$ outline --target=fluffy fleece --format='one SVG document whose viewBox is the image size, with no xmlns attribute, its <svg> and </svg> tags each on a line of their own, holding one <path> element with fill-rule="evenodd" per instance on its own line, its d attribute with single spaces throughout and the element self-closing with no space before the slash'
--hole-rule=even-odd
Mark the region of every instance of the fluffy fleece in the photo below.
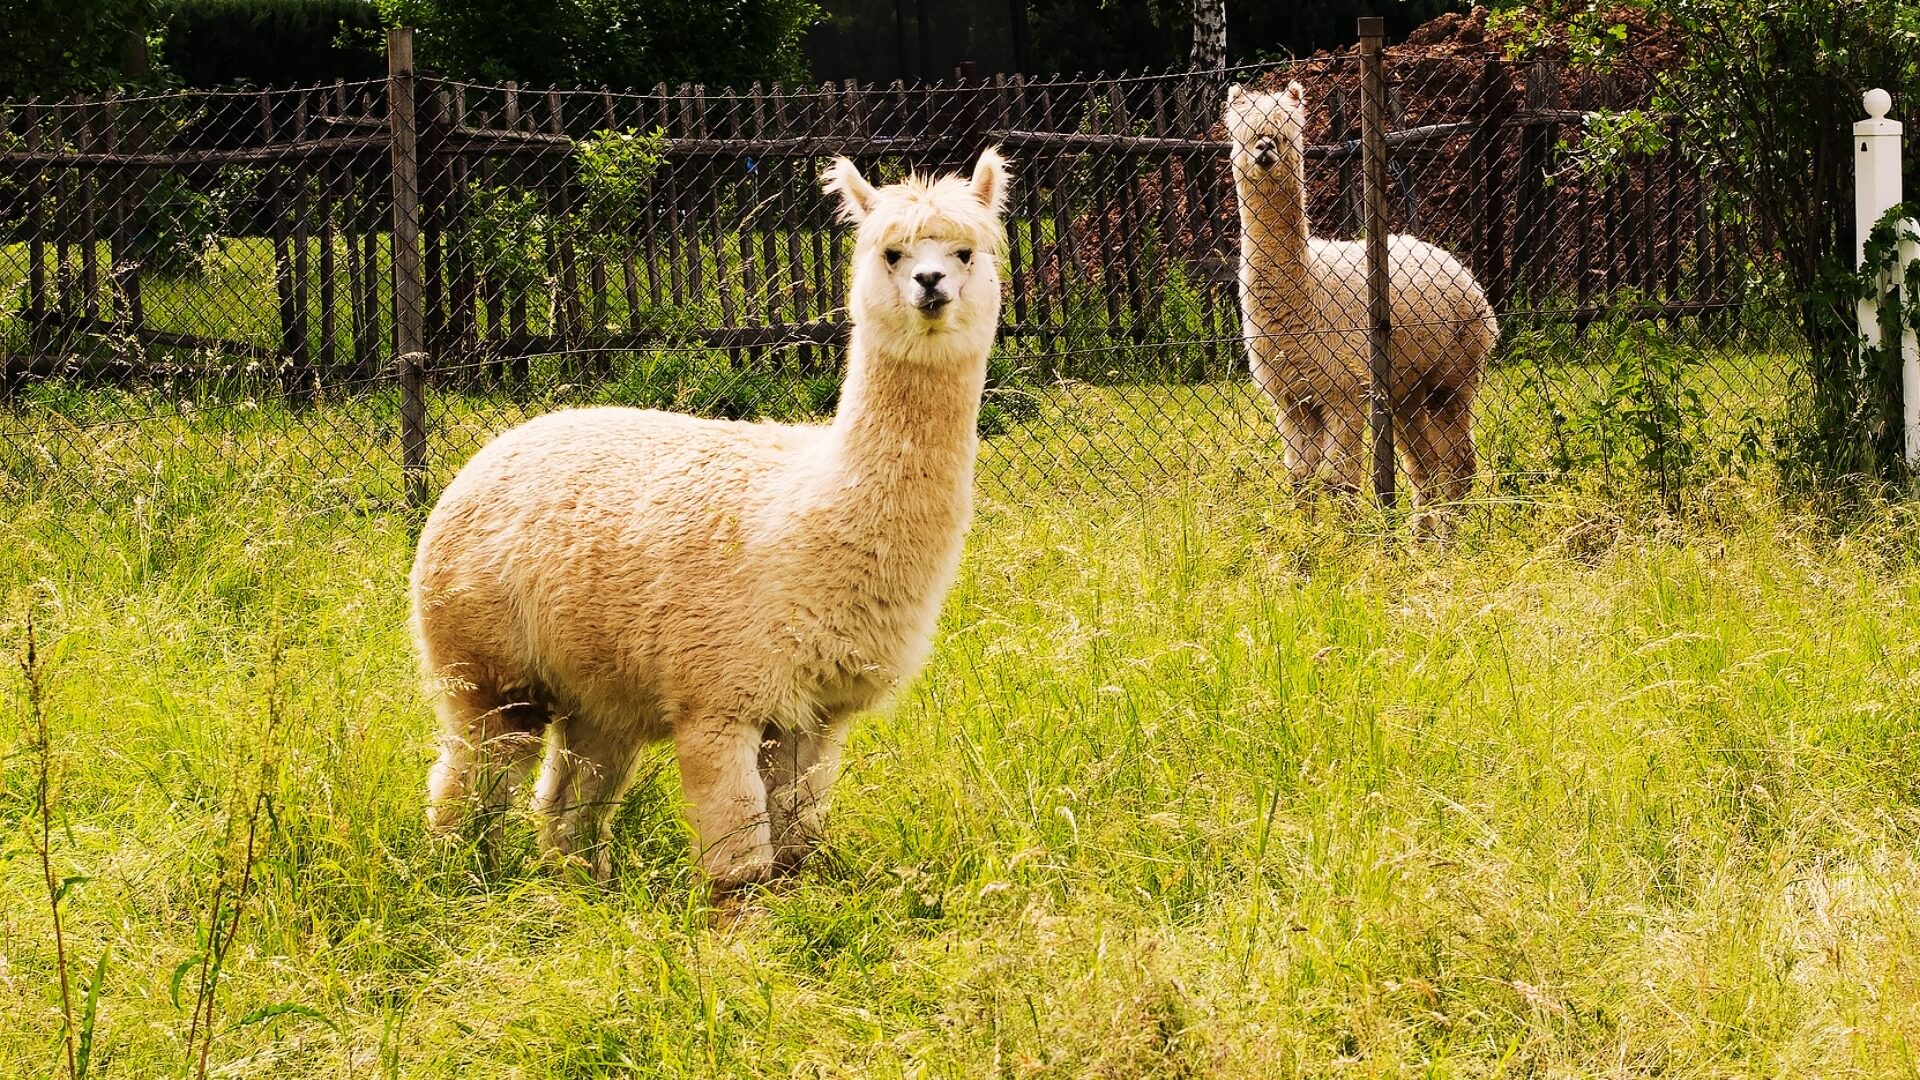
<svg viewBox="0 0 1920 1080">
<path fill-rule="evenodd" d="M 1337 490 L 1359 491 L 1363 474 L 1370 387 L 1365 244 L 1310 237 L 1305 206 L 1304 153 L 1305 106 L 1299 82 L 1276 94 L 1232 88 L 1225 110 L 1242 226 L 1241 299 L 1252 376 L 1279 409 L 1287 465 L 1297 486 L 1325 471 Z M 1477 469 L 1472 427 L 1472 402 L 1499 331 L 1491 306 L 1470 272 L 1449 253 L 1410 236 L 1394 235 L 1389 239 L 1391 405 L 1400 457 L 1415 492 L 1415 528 L 1431 535 L 1447 527 L 1439 508 L 1467 496 Z"/>
<path fill-rule="evenodd" d="M 413 627 L 443 732 L 429 784 L 429 824 L 446 830 L 474 805 L 498 811 L 538 764 L 533 802 L 547 856 L 609 874 L 608 828 L 647 742 L 671 739 L 704 867 L 721 893 L 795 867 L 816 840 L 852 716 L 879 707 L 921 667 L 969 525 L 978 409 L 998 316 L 1006 166 L 988 149 L 968 177 L 916 178 L 877 190 L 844 158 L 827 170 L 824 186 L 856 229 L 848 370 L 836 417 L 827 427 L 731 422 L 619 407 L 557 411 L 498 437 L 463 467 L 427 520 L 412 572 Z"/>
</svg>

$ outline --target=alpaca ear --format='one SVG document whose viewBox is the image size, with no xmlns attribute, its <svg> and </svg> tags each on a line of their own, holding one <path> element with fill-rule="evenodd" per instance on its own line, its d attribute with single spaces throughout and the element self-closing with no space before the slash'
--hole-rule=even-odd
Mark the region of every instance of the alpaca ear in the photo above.
<svg viewBox="0 0 1920 1080">
<path fill-rule="evenodd" d="M 1246 93 L 1244 85 L 1237 82 L 1229 84 L 1227 91 L 1226 100 L 1228 104 L 1236 104 L 1244 98 Z"/>
<path fill-rule="evenodd" d="M 1304 105 L 1304 89 L 1301 83 L 1296 80 L 1290 82 L 1282 94 L 1288 103 L 1294 106 Z"/>
<path fill-rule="evenodd" d="M 837 157 L 822 174 L 822 188 L 825 193 L 839 196 L 841 200 L 840 215 L 848 223 L 858 224 L 870 214 L 876 198 L 876 190 L 860 173 L 856 165 L 846 157 Z"/>
<path fill-rule="evenodd" d="M 970 188 L 975 197 L 994 214 L 999 214 L 1004 207 L 1010 178 L 1008 164 L 997 147 L 989 147 L 982 152 L 974 167 L 970 181 Z"/>
</svg>

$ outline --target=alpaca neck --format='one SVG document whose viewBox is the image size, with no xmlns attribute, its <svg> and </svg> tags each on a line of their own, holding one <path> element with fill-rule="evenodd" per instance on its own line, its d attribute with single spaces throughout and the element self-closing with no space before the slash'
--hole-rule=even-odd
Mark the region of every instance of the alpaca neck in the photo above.
<svg viewBox="0 0 1920 1080">
<path fill-rule="evenodd" d="M 1247 279 L 1257 291 L 1265 306 L 1288 325 L 1306 321 L 1310 270 L 1308 263 L 1308 228 L 1302 167 L 1298 161 L 1293 169 L 1270 170 L 1265 176 L 1253 177 L 1236 167 L 1235 176 L 1241 226 L 1242 260 Z"/>
<path fill-rule="evenodd" d="M 890 543 L 945 542 L 942 532 L 959 530 L 970 512 L 973 471 L 977 449 L 977 422 L 986 369 L 987 345 L 974 340 L 978 335 L 949 334 L 906 340 L 883 334 L 867 334 L 856 324 L 850 342 L 849 367 L 831 434 L 832 461 L 826 471 L 828 503 L 848 515 L 846 520 L 884 533 Z"/>
</svg>

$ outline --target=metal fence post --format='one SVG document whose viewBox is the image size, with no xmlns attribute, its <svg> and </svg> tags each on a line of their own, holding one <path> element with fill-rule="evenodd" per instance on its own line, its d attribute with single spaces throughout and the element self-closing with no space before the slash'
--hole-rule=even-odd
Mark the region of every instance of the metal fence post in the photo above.
<svg viewBox="0 0 1920 1080">
<path fill-rule="evenodd" d="M 1379 17 L 1358 18 L 1361 63 L 1363 176 L 1371 387 L 1372 478 L 1375 494 L 1382 507 L 1391 510 L 1395 502 L 1394 441 L 1388 349 L 1391 327 L 1389 295 L 1388 226 L 1386 206 L 1387 154 L 1385 124 L 1384 20 Z"/>
<path fill-rule="evenodd" d="M 1872 89 L 1863 96 L 1863 104 L 1870 118 L 1856 122 L 1852 128 L 1856 147 L 1856 266 L 1864 266 L 1871 231 L 1902 198 L 1902 123 L 1887 118 L 1892 98 L 1884 89 Z M 1902 331 L 1902 414 L 1905 462 L 1911 467 L 1920 465 L 1920 345 L 1911 327 Z M 1857 301 L 1858 330 L 1865 350 L 1878 349 L 1882 344 L 1879 297 Z M 1898 267 L 1902 268 L 1920 256 L 1916 225 L 1909 219 L 1897 223 Z M 1900 309 L 1917 299 L 1906 295 L 1903 270 L 1897 269 L 1879 288 L 1897 290 Z"/>
<path fill-rule="evenodd" d="M 409 505 L 424 506 L 427 493 L 426 381 L 419 175 L 417 149 L 416 95 L 412 29 L 394 28 L 388 31 L 389 80 L 388 84 L 393 182 L 392 266 L 396 372 L 401 390 L 400 426 L 403 477 Z"/>
</svg>

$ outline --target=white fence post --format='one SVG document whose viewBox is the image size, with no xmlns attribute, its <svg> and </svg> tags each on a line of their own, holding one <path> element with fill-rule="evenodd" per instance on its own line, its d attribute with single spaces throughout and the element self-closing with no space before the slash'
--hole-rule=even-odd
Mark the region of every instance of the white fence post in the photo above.
<svg viewBox="0 0 1920 1080">
<path fill-rule="evenodd" d="M 1903 191 L 1901 157 L 1902 123 L 1887 118 L 1892 99 L 1884 89 L 1871 89 L 1862 97 L 1869 118 L 1855 123 L 1853 131 L 1856 148 L 1856 266 L 1865 265 L 1865 252 L 1871 230 L 1891 208 L 1901 203 Z M 1920 466 L 1920 342 L 1911 328 L 1902 333 L 1902 412 L 1905 459 L 1910 466 Z M 1897 223 L 1898 265 L 1892 280 L 1882 281 L 1882 288 L 1898 287 L 1901 308 L 1917 299 L 1906 296 L 1904 285 L 1904 266 L 1920 256 L 1920 225 L 1909 219 Z M 1857 315 L 1862 343 L 1868 349 L 1879 348 L 1881 339 L 1878 297 L 1859 301 Z"/>
</svg>

